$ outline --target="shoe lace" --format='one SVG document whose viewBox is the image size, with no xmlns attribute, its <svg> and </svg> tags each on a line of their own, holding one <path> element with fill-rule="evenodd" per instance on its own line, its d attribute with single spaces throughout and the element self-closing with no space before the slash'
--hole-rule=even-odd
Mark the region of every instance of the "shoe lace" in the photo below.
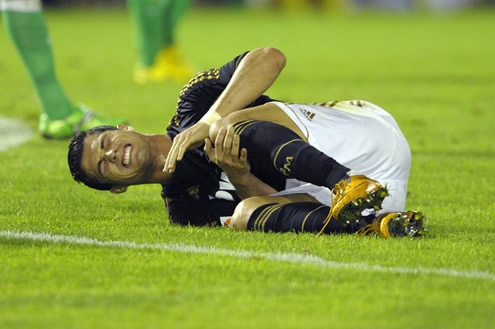
<svg viewBox="0 0 495 329">
<path fill-rule="evenodd" d="M 358 236 L 362 236 L 369 235 L 373 236 L 381 234 L 380 233 L 380 226 L 381 218 L 375 218 L 371 223 L 365 226 L 358 230 L 355 234 Z"/>
<path fill-rule="evenodd" d="M 334 186 L 334 187 L 331 191 L 331 203 L 330 210 L 327 216 L 323 222 L 323 226 L 318 235 L 321 235 L 326 227 L 327 227 L 331 219 L 334 217 L 336 205 L 343 195 L 347 182 L 346 180 L 342 180 Z"/>
</svg>

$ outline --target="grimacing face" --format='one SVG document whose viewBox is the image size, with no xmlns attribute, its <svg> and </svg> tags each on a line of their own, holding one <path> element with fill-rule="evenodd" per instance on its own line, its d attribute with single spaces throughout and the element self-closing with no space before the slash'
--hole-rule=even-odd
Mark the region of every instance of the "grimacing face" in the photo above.
<svg viewBox="0 0 495 329">
<path fill-rule="evenodd" d="M 93 134 L 86 137 L 84 144 L 81 165 L 82 170 L 86 173 L 87 176 L 96 180 L 101 183 L 109 183 L 115 185 L 127 186 L 144 183 L 153 166 L 151 147 L 148 140 L 145 135 L 132 131 L 121 129 L 116 130 L 111 130 Z"/>
</svg>

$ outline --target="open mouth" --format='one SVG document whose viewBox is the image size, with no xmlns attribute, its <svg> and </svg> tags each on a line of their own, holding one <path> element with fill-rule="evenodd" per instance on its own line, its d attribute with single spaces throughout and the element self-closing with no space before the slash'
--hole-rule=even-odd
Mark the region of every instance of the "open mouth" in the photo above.
<svg viewBox="0 0 495 329">
<path fill-rule="evenodd" d="M 130 144 L 126 144 L 128 145 L 124 146 L 123 153 L 122 165 L 127 168 L 129 167 L 131 162 L 131 157 L 132 147 Z"/>
</svg>

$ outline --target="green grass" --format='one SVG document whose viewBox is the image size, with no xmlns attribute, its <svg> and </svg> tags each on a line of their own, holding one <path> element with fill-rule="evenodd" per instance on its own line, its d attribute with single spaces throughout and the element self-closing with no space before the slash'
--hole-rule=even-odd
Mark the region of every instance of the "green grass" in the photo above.
<svg viewBox="0 0 495 329">
<path fill-rule="evenodd" d="M 67 141 L 46 141 L 37 136 L 27 144 L 0 154 L 0 231 L 27 231 L 142 243 L 180 243 L 261 253 L 297 253 L 343 263 L 490 273 L 490 277 L 472 278 L 435 274 L 406 274 L 272 261 L 256 256 L 245 258 L 214 254 L 195 254 L 153 249 L 127 249 L 0 238 L 0 328 L 474 328 L 495 328 L 495 183 L 495 73 L 494 10 L 440 15 L 416 13 L 411 15 L 366 13 L 346 16 L 215 10 L 193 10 L 184 18 L 178 38 L 188 60 L 201 70 L 219 66 L 243 51 L 262 46 L 277 46 L 288 55 L 287 67 L 269 93 L 273 97 L 298 103 L 338 99 L 365 99 L 381 105 L 394 115 L 410 143 L 413 158 L 407 207 L 426 213 L 429 238 L 417 240 L 403 239 L 388 240 L 347 236 L 323 236 L 229 231 L 221 228 L 185 228 L 168 225 L 158 186 L 139 186 L 120 196 L 90 190 L 72 183 L 66 164 Z M 138 86 L 130 79 L 135 57 L 132 25 L 126 11 L 68 11 L 47 13 L 59 77 L 71 98 L 112 116 L 126 116 L 139 132 L 163 132 L 175 106 L 180 83 Z M 4 30 L 0 28 L 0 115 L 23 120 L 35 130 L 40 109 L 26 74 Z"/>
</svg>

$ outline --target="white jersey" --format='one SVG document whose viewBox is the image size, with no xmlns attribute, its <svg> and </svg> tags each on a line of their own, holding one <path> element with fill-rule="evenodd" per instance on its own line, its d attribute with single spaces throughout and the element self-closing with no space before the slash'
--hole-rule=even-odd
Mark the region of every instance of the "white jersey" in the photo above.
<svg viewBox="0 0 495 329">
<path fill-rule="evenodd" d="M 404 211 L 411 160 L 411 155 L 408 143 L 391 115 L 383 109 L 376 105 L 365 101 L 336 101 L 332 102 L 311 104 L 293 104 L 277 102 L 272 102 L 282 109 L 300 129 L 310 144 L 345 166 L 351 169 L 351 175 L 358 174 L 363 174 L 388 186 L 390 196 L 384 199 L 382 211 Z M 310 194 L 324 204 L 330 205 L 331 197 L 329 189 L 291 179 L 286 184 L 287 189 L 275 195 L 301 193 Z"/>
</svg>

